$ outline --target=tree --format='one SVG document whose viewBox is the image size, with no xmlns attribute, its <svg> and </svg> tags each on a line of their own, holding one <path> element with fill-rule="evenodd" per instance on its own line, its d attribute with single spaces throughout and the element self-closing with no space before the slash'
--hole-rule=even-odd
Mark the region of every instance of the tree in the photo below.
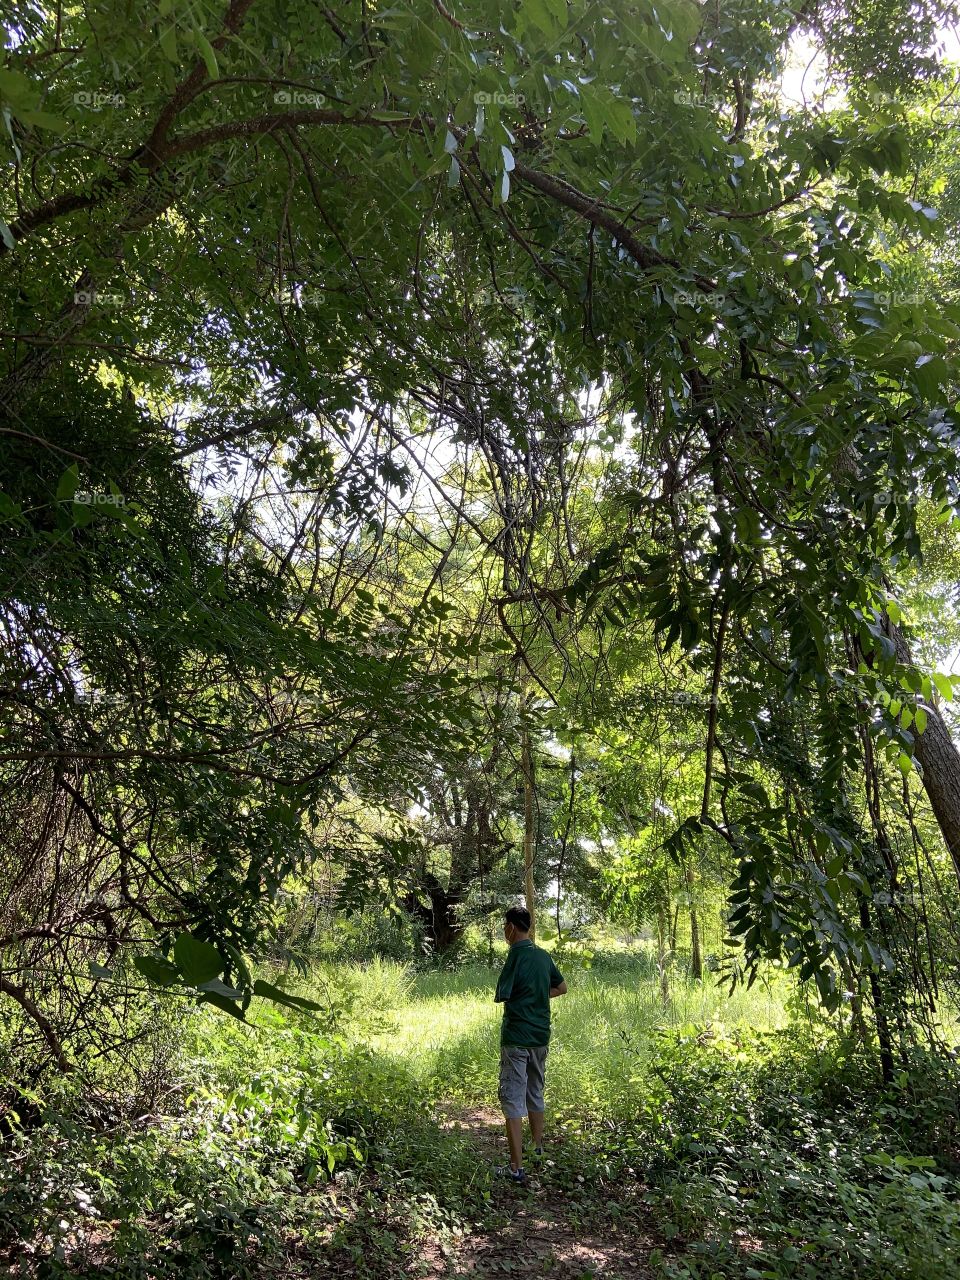
<svg viewBox="0 0 960 1280">
<path fill-rule="evenodd" d="M 960 310 L 935 294 L 937 98 L 943 78 L 916 38 L 941 11 L 879 2 L 853 27 L 840 7 L 619 3 L 409 5 L 401 11 L 233 0 L 207 29 L 164 3 L 144 44 L 141 18 L 114 1 L 62 11 L 15 6 L 1 76 L 9 181 L 1 230 L 3 516 L 16 540 L 3 600 L 17 659 L 13 689 L 43 677 L 0 760 L 24 794 L 42 780 L 113 854 L 117 895 L 137 866 L 133 896 L 168 965 L 178 928 L 222 948 L 223 976 L 250 990 L 238 955 L 269 928 L 271 887 L 312 852 L 305 817 L 351 793 L 376 805 L 414 794 L 440 753 L 451 770 L 477 746 L 469 670 L 474 644 L 506 645 L 537 697 L 562 709 L 564 682 L 602 681 L 612 635 L 638 625 L 706 696 L 699 801 L 665 841 L 679 861 L 709 837 L 725 841 L 732 861 L 733 926 L 751 961 L 783 953 L 836 1001 L 842 966 L 886 967 L 890 930 L 871 904 L 881 881 L 897 879 L 883 830 L 884 763 L 906 776 L 933 714 L 933 674 L 916 669 L 896 639 L 895 572 L 920 551 L 913 494 L 948 518 L 958 497 L 955 347 Z M 772 88 L 779 58 L 798 28 L 816 32 L 849 95 L 836 109 L 784 112 Z M 135 695 L 137 711 L 118 729 L 97 714 L 65 726 L 52 703 L 75 687 L 63 671 L 74 654 L 85 687 Z M 464 630 L 444 626 L 443 575 L 453 553 L 472 538 L 480 550 L 484 591 L 464 597 Z M 380 582 L 376 559 L 401 541 L 431 561 L 418 602 Z M 111 603 L 111 657 L 102 657 L 77 599 Z M 870 100 L 865 82 L 898 59 L 905 90 L 895 103 Z M 936 308 L 889 284 L 923 269 Z M 381 843 L 385 877 L 417 842 Z M 431 501 L 446 532 L 438 542 L 416 504 Z M 950 757 L 931 740 L 925 785 Z M 869 794 L 868 822 L 851 816 Z"/>
</svg>

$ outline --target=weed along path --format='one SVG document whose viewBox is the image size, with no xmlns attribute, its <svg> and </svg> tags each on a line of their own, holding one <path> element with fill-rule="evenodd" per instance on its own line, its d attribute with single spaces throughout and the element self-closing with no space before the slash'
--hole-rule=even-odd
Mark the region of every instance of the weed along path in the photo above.
<svg viewBox="0 0 960 1280">
<path fill-rule="evenodd" d="M 591 1187 L 581 1182 L 563 1158 L 563 1136 L 554 1137 L 552 1149 L 549 1134 L 544 1168 L 528 1170 L 528 1183 L 521 1188 L 506 1181 L 493 1186 L 492 1225 L 463 1237 L 454 1245 L 426 1252 L 414 1274 L 424 1280 L 456 1276 L 500 1277 L 512 1274 L 570 1280 L 653 1280 L 655 1272 L 649 1264 L 651 1252 L 663 1245 L 644 1225 L 646 1215 L 639 1188 L 618 1187 L 615 1202 L 608 1187 Z M 492 1107 L 450 1105 L 442 1109 L 441 1122 L 444 1128 L 456 1130 L 475 1146 L 478 1161 L 490 1166 L 505 1162 L 502 1113 Z"/>
</svg>

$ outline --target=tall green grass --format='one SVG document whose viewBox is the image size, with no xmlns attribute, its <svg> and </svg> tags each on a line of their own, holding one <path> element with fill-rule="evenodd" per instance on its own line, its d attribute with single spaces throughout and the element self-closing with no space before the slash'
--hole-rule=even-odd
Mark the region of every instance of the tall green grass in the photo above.
<svg viewBox="0 0 960 1280">
<path fill-rule="evenodd" d="M 711 974 L 696 982 L 681 972 L 671 975 L 669 1001 L 663 1002 L 657 970 L 643 956 L 613 966 L 583 967 L 570 958 L 562 962 L 569 994 L 552 1001 L 553 1021 L 549 1074 L 550 1104 L 598 1115 L 617 1109 L 625 1089 L 649 1063 L 658 1029 L 692 1026 L 760 1030 L 778 1029 L 788 1023 L 787 1001 L 793 985 L 775 969 L 748 991 L 740 987 L 731 997 Z M 498 970 L 476 964 L 453 971 L 414 972 L 411 967 L 385 961 L 318 972 L 316 990 L 329 990 L 333 980 L 348 1001 L 355 1034 L 367 1031 L 366 1040 L 377 1053 L 399 1060 L 435 1096 L 481 1103 L 495 1103 L 501 1010 L 492 1000 Z"/>
</svg>

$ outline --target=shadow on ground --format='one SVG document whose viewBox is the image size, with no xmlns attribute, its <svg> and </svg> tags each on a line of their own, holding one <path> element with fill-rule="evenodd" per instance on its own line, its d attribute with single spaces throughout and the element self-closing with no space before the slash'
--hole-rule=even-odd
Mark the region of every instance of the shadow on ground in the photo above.
<svg viewBox="0 0 960 1280">
<path fill-rule="evenodd" d="M 519 1273 L 573 1280 L 654 1280 L 648 1257 L 659 1242 L 643 1222 L 642 1207 L 638 1202 L 631 1226 L 607 1225 L 600 1229 L 580 1225 L 580 1210 L 575 1198 L 551 1182 L 551 1168 L 548 1164 L 540 1173 L 531 1173 L 525 1188 L 505 1182 L 495 1188 L 494 1207 L 501 1225 L 469 1235 L 447 1252 L 431 1248 L 406 1274 L 428 1280 L 458 1276 L 495 1277 Z M 461 1132 L 475 1145 L 479 1160 L 491 1165 L 504 1162 L 505 1150 L 502 1115 L 490 1107 L 454 1107 L 447 1103 L 440 1109 L 440 1127 Z"/>
</svg>

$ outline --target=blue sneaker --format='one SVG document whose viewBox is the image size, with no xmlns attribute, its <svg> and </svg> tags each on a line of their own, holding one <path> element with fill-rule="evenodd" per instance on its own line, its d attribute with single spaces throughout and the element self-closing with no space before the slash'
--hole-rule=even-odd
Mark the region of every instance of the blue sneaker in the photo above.
<svg viewBox="0 0 960 1280">
<path fill-rule="evenodd" d="M 494 1174 L 499 1177 L 505 1177 L 518 1184 L 524 1184 L 526 1180 L 525 1170 L 521 1167 L 515 1171 L 510 1165 L 505 1166 L 499 1166 L 494 1168 Z"/>
</svg>

